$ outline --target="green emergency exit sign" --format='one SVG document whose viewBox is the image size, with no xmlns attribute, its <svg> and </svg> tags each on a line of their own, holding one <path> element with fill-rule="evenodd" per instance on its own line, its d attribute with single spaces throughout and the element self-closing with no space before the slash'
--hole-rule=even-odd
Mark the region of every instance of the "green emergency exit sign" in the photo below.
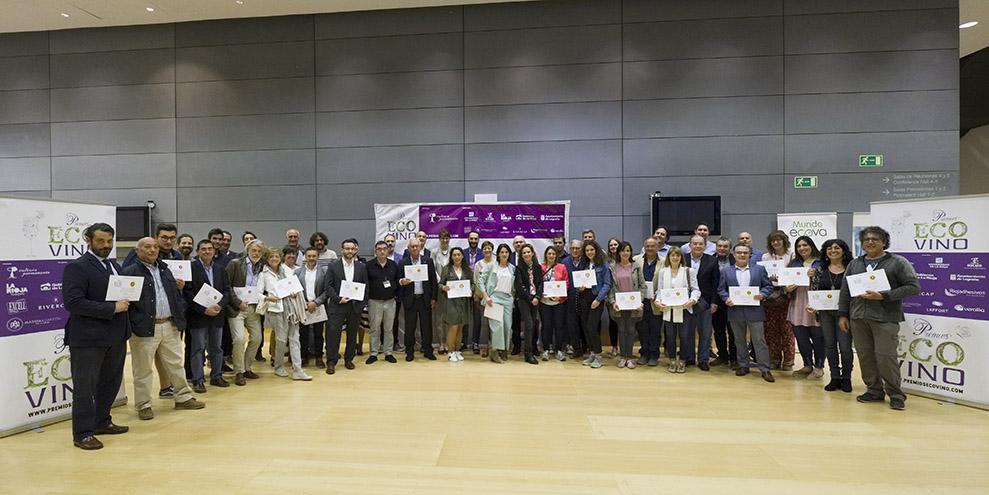
<svg viewBox="0 0 989 495">
<path fill-rule="evenodd" d="M 883 166 L 883 155 L 859 155 L 859 167 L 879 167 Z"/>
<path fill-rule="evenodd" d="M 794 179 L 794 188 L 816 188 L 818 185 L 818 176 L 795 176 Z"/>
</svg>

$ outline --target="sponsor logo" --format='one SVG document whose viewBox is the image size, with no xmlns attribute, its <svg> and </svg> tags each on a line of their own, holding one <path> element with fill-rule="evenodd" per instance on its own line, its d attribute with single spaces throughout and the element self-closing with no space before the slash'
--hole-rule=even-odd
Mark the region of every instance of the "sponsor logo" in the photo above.
<svg viewBox="0 0 989 495">
<path fill-rule="evenodd" d="M 931 304 L 934 306 L 941 307 L 945 304 L 939 301 L 931 301 Z"/>
<path fill-rule="evenodd" d="M 971 257 L 970 262 L 966 265 L 965 269 L 983 269 L 983 265 L 981 264 L 980 259 L 979 257 Z"/>
<path fill-rule="evenodd" d="M 487 221 L 494 221 L 493 213 L 492 212 L 488 212 L 488 213 L 484 220 Z"/>
<path fill-rule="evenodd" d="M 62 288 L 62 282 L 46 282 L 40 286 L 40 291 L 44 292 L 47 291 L 60 291 Z"/>
<path fill-rule="evenodd" d="M 500 216 L 501 221 L 505 222 L 509 222 L 512 221 L 512 217 L 511 216 L 504 213 L 501 213 Z"/>
<path fill-rule="evenodd" d="M 28 289 L 25 287 L 19 287 L 12 283 L 6 283 L 6 294 L 14 296 L 20 296 L 28 293 Z"/>
<path fill-rule="evenodd" d="M 6 324 L 7 330 L 11 332 L 16 332 L 22 329 L 24 325 L 24 321 L 16 317 L 8 320 Z"/>
<path fill-rule="evenodd" d="M 932 211 L 930 222 L 914 223 L 914 244 L 917 249 L 929 251 L 938 250 L 968 250 L 968 240 L 966 236 L 969 229 L 966 223 L 959 220 L 957 216 L 951 217 L 942 209 L 936 209 Z M 937 264 L 942 262 L 938 259 Z"/>
<path fill-rule="evenodd" d="M 936 257 L 933 263 L 928 264 L 929 268 L 934 269 L 950 269 L 950 264 L 944 262 L 943 257 Z"/>
<path fill-rule="evenodd" d="M 986 278 L 985 275 L 975 275 L 955 274 L 951 274 L 949 278 L 953 281 L 964 282 L 983 283 L 984 279 Z"/>
<path fill-rule="evenodd" d="M 954 310 L 961 312 L 969 312 L 984 313 L 987 311 L 983 308 L 973 307 L 966 307 L 960 304 L 954 306 Z"/>
<path fill-rule="evenodd" d="M 9 315 L 18 314 L 27 311 L 27 305 L 25 299 L 19 299 L 12 301 L 8 301 L 7 306 L 7 311 Z"/>
<path fill-rule="evenodd" d="M 15 273 L 18 271 L 18 268 L 15 266 L 11 266 L 7 268 L 8 273 L 9 271 L 9 277 L 7 278 L 11 280 L 16 279 Z"/>
<path fill-rule="evenodd" d="M 535 221 L 535 218 L 536 219 L 534 215 L 520 213 L 515 216 L 515 220 L 524 221 Z"/>
<path fill-rule="evenodd" d="M 960 295 L 964 296 L 979 297 L 985 297 L 986 292 L 982 290 L 956 289 L 957 288 L 947 288 L 944 290 L 944 294 L 949 297 L 955 297 Z"/>
</svg>

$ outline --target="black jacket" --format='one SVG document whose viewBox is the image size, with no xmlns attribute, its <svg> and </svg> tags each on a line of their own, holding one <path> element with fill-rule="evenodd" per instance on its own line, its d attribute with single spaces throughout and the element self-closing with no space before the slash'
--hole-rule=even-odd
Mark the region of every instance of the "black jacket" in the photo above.
<svg viewBox="0 0 989 495">
<path fill-rule="evenodd" d="M 702 254 L 700 262 L 699 268 L 696 272 L 699 290 L 701 291 L 701 296 L 696 305 L 698 310 L 707 311 L 712 303 L 717 304 L 718 297 L 717 292 L 720 280 L 720 268 L 716 256 L 706 254 Z M 684 262 L 687 266 L 691 266 L 691 254 L 686 252 Z"/>
<path fill-rule="evenodd" d="M 426 299 L 436 300 L 438 287 L 434 261 L 429 257 L 421 254 L 419 259 L 420 263 L 425 266 L 428 271 L 428 281 L 423 283 L 423 295 Z M 401 287 L 400 291 L 401 293 L 400 300 L 405 304 L 411 304 L 415 295 L 414 282 Z M 398 275 L 399 279 L 405 278 L 405 267 L 412 265 L 411 256 L 406 256 L 398 263 Z"/>
<path fill-rule="evenodd" d="M 543 296 L 543 276 L 541 264 L 533 263 L 532 268 L 536 294 L 532 295 L 528 290 L 530 283 L 528 275 L 528 266 L 520 259 L 515 272 L 515 297 L 520 300 L 530 301 L 534 297 L 538 298 Z"/>
<path fill-rule="evenodd" d="M 330 261 L 324 278 L 323 293 L 321 297 L 325 297 L 328 314 L 346 313 L 348 310 L 359 313 L 363 311 L 369 292 L 365 284 L 365 300 L 352 300 L 344 305 L 340 304 L 341 299 L 340 290 L 341 284 L 345 277 L 343 257 Z M 354 262 L 353 282 L 367 284 L 367 274 L 365 264 L 356 258 Z"/>
<path fill-rule="evenodd" d="M 156 298 L 154 278 L 149 269 L 142 262 L 135 262 L 124 268 L 120 274 L 130 276 L 140 276 L 144 278 L 144 286 L 141 293 L 140 301 L 131 302 L 128 312 L 130 317 L 133 335 L 140 337 L 153 337 L 156 317 Z M 175 327 L 180 330 L 186 330 L 186 318 L 185 314 L 187 306 L 166 263 L 158 259 L 156 262 L 167 297 L 171 313 Z"/>
<path fill-rule="evenodd" d="M 198 258 L 191 262 L 192 270 L 192 281 L 185 284 L 183 295 L 188 306 L 187 314 L 187 328 L 209 328 L 219 318 L 221 326 L 225 314 L 222 310 L 216 315 L 212 317 L 205 315 L 205 307 L 193 302 L 195 296 L 204 284 L 209 282 L 205 269 L 205 265 Z M 212 287 L 224 295 L 218 304 L 221 308 L 225 308 L 229 305 L 231 289 L 228 285 L 224 268 L 214 259 L 211 266 L 214 282 Z"/>
<path fill-rule="evenodd" d="M 62 279 L 62 294 L 65 309 L 70 313 L 65 326 L 64 342 L 70 346 L 110 346 L 125 341 L 131 335 L 130 322 L 125 312 L 115 313 L 115 302 L 105 300 L 110 275 L 97 257 L 89 252 L 65 266 Z M 118 275 L 122 270 L 115 260 L 110 260 Z"/>
</svg>

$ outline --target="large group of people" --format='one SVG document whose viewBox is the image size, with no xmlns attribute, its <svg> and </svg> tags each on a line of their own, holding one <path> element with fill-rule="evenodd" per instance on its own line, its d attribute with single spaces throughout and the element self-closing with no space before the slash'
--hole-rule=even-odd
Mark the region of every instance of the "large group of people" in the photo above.
<svg viewBox="0 0 989 495">
<path fill-rule="evenodd" d="M 108 224 L 93 224 L 84 234 L 90 250 L 65 268 L 63 283 L 64 303 L 70 315 L 66 330 L 75 383 L 73 433 L 75 446 L 89 450 L 103 447 L 96 435 L 125 433 L 128 427 L 113 424 L 109 409 L 121 382 L 128 337 L 131 345 L 135 406 L 141 420 L 150 420 L 153 366 L 161 384 L 158 397 L 173 399 L 175 409 L 198 409 L 206 406 L 191 395 L 207 393 L 205 369 L 208 356 L 210 386 L 227 387 L 226 373 L 238 387 L 261 377 L 251 367 L 266 360 L 262 355 L 265 326 L 271 328 L 269 353 L 275 376 L 310 381 L 309 364 L 332 376 L 340 365 L 342 332 L 347 335 L 342 358 L 344 369 L 355 370 L 355 357 L 364 353 L 363 331 L 369 331 L 368 366 L 380 359 L 396 364 L 395 353 L 405 353 L 405 361 L 444 355 L 454 364 L 469 354 L 501 364 L 520 354 L 526 363 L 583 358 L 582 365 L 596 369 L 605 365 L 602 332 L 607 326 L 612 359 L 618 368 L 657 367 L 665 350 L 670 374 L 727 366 L 743 377 L 754 364 L 763 380 L 774 383 L 776 370 L 813 380 L 824 378 L 826 363 L 831 376 L 824 390 L 852 392 L 852 340 L 856 345 L 866 392 L 856 398 L 861 402 L 882 402 L 889 394 L 891 409 L 905 408 L 896 356 L 898 323 L 903 320 L 902 299 L 920 293 L 917 278 L 908 260 L 888 252 L 889 236 L 881 227 L 867 227 L 859 235 L 866 254 L 854 259 L 845 240 L 829 239 L 820 248 L 806 235 L 792 241 L 779 229 L 767 235 L 765 253 L 755 248 L 749 232 L 709 241 L 709 227 L 702 223 L 683 246 L 670 246 L 667 228 L 659 225 L 635 255 L 632 243 L 612 237 L 603 248 L 591 229 L 569 243 L 559 234 L 542 254 L 521 236 L 497 245 L 470 231 L 466 248 L 450 246 L 450 232 L 440 231 L 437 250 L 425 249 L 426 233 L 420 231 L 400 254 L 392 234 L 375 243 L 373 259 L 362 259 L 356 238 L 342 241 L 339 255 L 327 246 L 327 235 L 317 231 L 302 248 L 298 229 L 287 230 L 284 247 L 269 246 L 251 232 L 243 233 L 243 253 L 230 252 L 231 233 L 215 228 L 200 242 L 169 224 L 158 224 L 154 237 L 142 238 L 120 266 L 112 256 L 114 231 Z M 105 301 L 111 274 L 144 277 L 140 301 Z M 892 289 L 851 296 L 846 276 L 884 268 Z M 781 285 L 765 263 L 806 268 L 808 283 Z M 838 309 L 817 310 L 808 303 L 810 290 L 840 290 Z M 191 260 L 191 282 L 175 278 L 165 260 Z M 732 300 L 732 287 L 752 288 L 754 304 Z M 794 370 L 795 346 L 799 348 L 803 366 Z M 216 297 L 204 304 L 200 295 L 209 288 Z"/>
</svg>

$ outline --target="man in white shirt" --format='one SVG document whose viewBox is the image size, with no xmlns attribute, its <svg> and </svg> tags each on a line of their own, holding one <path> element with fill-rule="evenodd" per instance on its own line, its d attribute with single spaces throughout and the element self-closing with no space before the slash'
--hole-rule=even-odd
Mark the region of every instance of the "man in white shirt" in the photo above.
<svg viewBox="0 0 989 495">
<path fill-rule="evenodd" d="M 695 227 L 694 235 L 699 235 L 705 240 L 705 247 L 702 253 L 714 256 L 716 253 L 716 244 L 708 240 L 708 237 L 710 233 L 710 228 L 706 223 L 702 222 Z M 689 241 L 681 246 L 681 250 L 684 254 L 690 252 L 690 243 Z"/>
<path fill-rule="evenodd" d="M 352 238 L 344 241 L 341 245 L 342 258 L 333 260 L 328 267 L 324 282 L 324 294 L 328 316 L 326 335 L 326 374 L 334 374 L 340 356 L 339 349 L 341 333 L 345 324 L 347 329 L 347 339 L 344 357 L 346 369 L 351 370 L 355 368 L 353 361 L 357 346 L 357 335 L 361 330 L 360 321 L 367 297 L 357 300 L 353 299 L 340 292 L 343 281 L 367 284 L 366 266 L 357 258 L 358 246 L 357 240 Z"/>
<path fill-rule="evenodd" d="M 304 254 L 304 265 L 297 270 L 296 274 L 304 290 L 303 294 L 307 302 L 307 312 L 314 313 L 325 301 L 323 294 L 323 285 L 325 280 L 326 266 L 318 263 L 319 251 L 314 247 L 309 247 Z M 315 358 L 316 367 L 322 369 L 326 367 L 323 357 L 324 334 L 325 320 L 308 325 L 300 324 L 300 335 L 302 366 L 307 366 L 310 357 Z"/>
</svg>

